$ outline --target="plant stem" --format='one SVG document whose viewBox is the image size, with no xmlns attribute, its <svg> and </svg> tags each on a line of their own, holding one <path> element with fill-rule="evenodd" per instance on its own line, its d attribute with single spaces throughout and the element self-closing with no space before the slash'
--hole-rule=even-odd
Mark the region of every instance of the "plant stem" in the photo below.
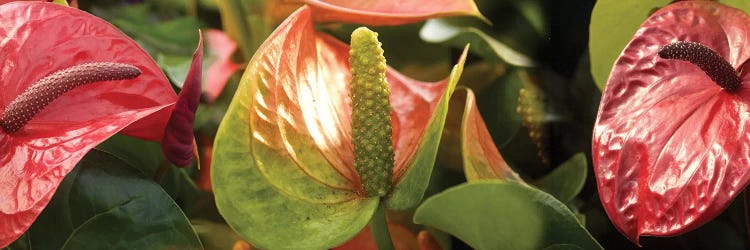
<svg viewBox="0 0 750 250">
<path fill-rule="evenodd" d="M 382 198 L 370 222 L 370 226 L 376 243 L 379 250 L 394 250 L 394 248 L 387 225 L 386 216 L 386 203 Z"/>
</svg>

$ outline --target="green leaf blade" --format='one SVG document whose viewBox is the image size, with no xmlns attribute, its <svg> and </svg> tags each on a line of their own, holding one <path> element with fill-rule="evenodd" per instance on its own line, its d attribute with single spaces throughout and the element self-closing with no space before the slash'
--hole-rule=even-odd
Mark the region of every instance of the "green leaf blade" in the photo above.
<svg viewBox="0 0 750 250">
<path fill-rule="evenodd" d="M 540 191 L 518 183 L 493 180 L 491 181 L 478 181 L 449 189 L 428 199 L 417 209 L 414 219 L 415 223 L 431 226 L 454 235 L 476 249 L 542 249 L 546 247 L 554 248 L 561 244 L 575 245 L 583 249 L 603 249 L 577 220 L 571 211 L 552 196 Z"/>
<path fill-rule="evenodd" d="M 564 203 L 571 201 L 582 189 L 585 183 L 587 174 L 588 166 L 586 158 L 583 153 L 578 153 L 573 156 L 554 170 L 540 180 L 540 189 L 552 195 Z"/>
<path fill-rule="evenodd" d="M 164 249 L 168 248 L 187 249 L 203 249 L 200 241 L 188 220 L 177 205 L 160 186 L 143 175 L 140 170 L 109 154 L 98 150 L 92 150 L 63 181 L 52 200 L 27 233 L 28 249 Z"/>
</svg>

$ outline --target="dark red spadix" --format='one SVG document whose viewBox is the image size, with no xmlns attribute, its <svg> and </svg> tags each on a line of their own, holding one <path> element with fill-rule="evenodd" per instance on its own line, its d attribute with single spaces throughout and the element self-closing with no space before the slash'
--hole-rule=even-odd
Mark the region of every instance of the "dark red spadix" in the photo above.
<svg viewBox="0 0 750 250">
<path fill-rule="evenodd" d="M 15 98 L 6 108 L 0 121 L 0 125 L 6 133 L 14 133 L 20 129 L 27 123 L 40 111 L 50 103 L 65 93 L 75 88 L 85 84 L 104 81 L 131 79 L 141 74 L 140 70 L 136 67 L 132 65 L 120 63 L 102 62 L 96 62 L 77 65 L 61 70 L 55 72 L 41 79 L 29 87 L 20 95 Z"/>
</svg>

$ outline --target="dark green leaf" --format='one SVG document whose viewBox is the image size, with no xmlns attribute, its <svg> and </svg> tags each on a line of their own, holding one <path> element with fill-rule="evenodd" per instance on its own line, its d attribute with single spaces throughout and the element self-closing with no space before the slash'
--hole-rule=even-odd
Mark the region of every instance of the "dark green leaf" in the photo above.
<svg viewBox="0 0 750 250">
<path fill-rule="evenodd" d="M 477 90 L 477 104 L 482 114 L 488 114 L 485 118 L 487 127 L 491 133 L 493 140 L 498 147 L 502 147 L 508 143 L 519 130 L 521 126 L 521 117 L 517 111 L 519 93 L 528 80 L 529 76 L 525 70 L 512 70 L 506 75 L 498 80 L 489 88 L 485 91 L 481 91 Z"/>
<path fill-rule="evenodd" d="M 585 249 L 603 249 L 578 221 L 570 210 L 563 204 L 550 195 L 520 183 L 491 180 L 493 181 L 479 181 L 461 185 L 447 190 L 428 199 L 417 209 L 414 219 L 415 223 L 431 226 L 454 235 L 476 249 L 542 249 L 546 247 L 557 249 L 563 244 L 575 246 Z"/>
<path fill-rule="evenodd" d="M 186 217 L 170 197 L 163 191 L 159 185 L 149 180 L 141 172 L 114 156 L 99 150 L 94 149 L 66 176 L 48 205 L 27 233 L 28 249 L 202 249 L 201 243 Z"/>
<path fill-rule="evenodd" d="M 118 134 L 111 137 L 102 143 L 97 145 L 96 149 L 106 152 L 118 158 L 131 166 L 137 168 L 140 172 L 149 177 L 155 176 L 157 170 L 164 158 L 159 144 L 155 142 L 143 140 Z"/>
<path fill-rule="evenodd" d="M 496 39 L 477 28 L 455 24 L 445 19 L 436 19 L 427 21 L 420 32 L 422 39 L 429 42 L 438 43 L 446 43 L 455 46 L 462 46 L 468 43 L 471 43 L 471 51 L 487 59 L 496 63 L 500 63 L 504 62 L 513 65 L 525 67 L 535 66 L 535 62 L 528 56 L 514 49 L 510 46 Z"/>
<path fill-rule="evenodd" d="M 587 161 L 585 155 L 582 153 L 578 153 L 565 162 L 560 165 L 554 170 L 540 180 L 540 189 L 552 195 L 564 203 L 571 201 L 581 190 L 585 184 L 587 173 Z"/>
<path fill-rule="evenodd" d="M 207 220 L 197 219 L 199 220 L 192 220 L 193 227 L 194 227 L 206 249 L 232 249 L 235 242 L 243 239 L 238 235 L 227 225 L 214 222 Z"/>
<path fill-rule="evenodd" d="M 164 21 L 155 20 L 151 17 L 152 13 L 149 5 L 145 4 L 139 4 L 118 8 L 112 21 L 117 27 L 137 41 L 142 46 L 153 55 L 157 53 L 161 53 L 183 55 L 192 55 L 198 36 L 197 29 L 203 26 L 195 17 L 180 17 Z"/>
</svg>

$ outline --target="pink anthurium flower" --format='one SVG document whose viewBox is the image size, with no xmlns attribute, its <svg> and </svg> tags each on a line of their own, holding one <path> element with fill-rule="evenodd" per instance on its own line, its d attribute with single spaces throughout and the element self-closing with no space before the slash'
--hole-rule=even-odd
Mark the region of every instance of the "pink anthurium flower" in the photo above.
<svg viewBox="0 0 750 250">
<path fill-rule="evenodd" d="M 160 141 L 177 98 L 167 79 L 152 59 L 129 38 L 107 22 L 79 10 L 50 3 L 38 2 L 15 2 L 0 5 L 0 70 L 0 110 L 2 114 L 0 134 L 0 247 L 6 246 L 22 234 L 32 223 L 49 201 L 62 179 L 89 150 L 117 132 L 154 141 Z"/>
<path fill-rule="evenodd" d="M 610 218 L 619 230 L 636 244 L 641 235 L 670 236 L 682 233 L 702 225 L 722 212 L 750 181 L 750 114 L 750 88 L 747 61 L 750 57 L 750 17 L 742 11 L 711 1 L 685 1 L 672 4 L 657 11 L 645 21 L 615 63 L 602 98 L 594 131 L 592 154 L 601 201 Z"/>
<path fill-rule="evenodd" d="M 222 31 L 213 29 L 209 29 L 205 31 L 207 50 L 206 61 L 212 61 L 206 70 L 205 79 L 205 99 L 208 103 L 215 101 L 221 93 L 229 78 L 240 68 L 238 64 L 232 62 L 231 57 L 237 48 L 237 44 Z"/>
<path fill-rule="evenodd" d="M 313 21 L 317 13 L 312 6 L 303 6 L 284 21 L 259 48 L 249 63 L 216 137 L 211 168 L 211 179 L 218 209 L 229 224 L 252 244 L 261 248 L 329 248 L 342 244 L 362 230 L 372 217 L 377 206 L 382 213 L 385 205 L 396 210 L 410 208 L 421 202 L 434 163 L 450 98 L 463 68 L 464 54 L 447 79 L 434 83 L 420 82 L 409 78 L 386 66 L 381 54 L 350 58 L 350 53 L 378 46 L 376 41 L 362 47 L 349 46 L 328 35 L 315 31 Z M 380 165 L 382 159 L 391 158 L 391 168 L 357 170 L 357 141 L 353 131 L 365 137 L 372 135 L 378 143 L 358 145 L 372 145 L 375 149 L 391 148 L 377 155 L 372 162 Z M 383 87 L 370 92 L 357 92 L 350 81 L 366 86 L 366 81 L 354 81 L 353 72 L 374 74 L 371 84 Z M 367 105 L 378 105 L 390 101 L 388 108 L 377 107 L 370 117 L 378 117 L 366 122 L 356 118 L 353 109 Z M 363 176 L 380 177 L 376 192 L 370 192 Z M 371 94 L 382 98 L 369 102 L 355 102 L 353 96 L 366 96 Z M 352 62 L 367 62 L 378 61 L 375 67 L 357 65 Z M 356 127 L 357 121 L 369 127 Z M 384 134 L 388 134 L 389 140 L 382 140 Z M 364 19 L 359 22 L 369 22 L 374 20 Z"/>
</svg>

